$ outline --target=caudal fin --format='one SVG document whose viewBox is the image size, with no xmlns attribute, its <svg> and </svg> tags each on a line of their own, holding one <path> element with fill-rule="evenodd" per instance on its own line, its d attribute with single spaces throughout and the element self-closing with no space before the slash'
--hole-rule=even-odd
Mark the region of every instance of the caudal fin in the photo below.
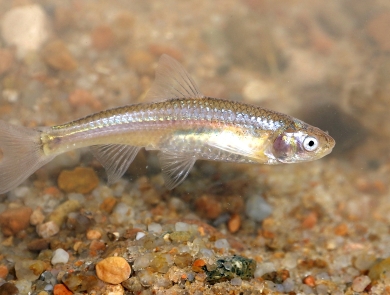
<svg viewBox="0 0 390 295">
<path fill-rule="evenodd" d="M 25 180 L 38 169 L 51 160 L 55 156 L 47 156 L 43 153 L 39 131 L 20 126 L 12 125 L 0 120 L 0 194 L 5 193 L 16 187 Z"/>
</svg>

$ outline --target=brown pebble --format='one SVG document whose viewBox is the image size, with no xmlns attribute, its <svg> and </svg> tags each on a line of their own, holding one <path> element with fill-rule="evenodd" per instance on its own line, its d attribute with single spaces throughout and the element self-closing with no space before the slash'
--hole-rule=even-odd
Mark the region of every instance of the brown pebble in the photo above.
<svg viewBox="0 0 390 295">
<path fill-rule="evenodd" d="M 54 286 L 53 293 L 55 295 L 71 295 L 74 293 L 68 289 L 64 284 L 57 284 Z"/>
<path fill-rule="evenodd" d="M 308 275 L 308 276 L 304 278 L 302 282 L 307 285 L 311 287 L 315 287 L 315 280 L 314 276 L 310 275 Z"/>
<path fill-rule="evenodd" d="M 90 252 L 90 256 L 96 257 L 98 254 L 106 249 L 106 245 L 103 241 L 93 240 L 90 245 L 89 248 Z"/>
<path fill-rule="evenodd" d="M 66 201 L 55 208 L 48 218 L 48 221 L 52 221 L 56 223 L 59 227 L 64 223 L 69 213 L 77 211 L 81 206 L 80 202 L 76 200 L 68 200 Z"/>
<path fill-rule="evenodd" d="M 5 236 L 9 236 L 14 235 L 21 231 L 25 229 L 29 226 L 30 217 L 32 213 L 32 209 L 29 207 L 20 207 L 18 208 L 8 209 L 0 214 L 0 226 L 2 231 Z"/>
<path fill-rule="evenodd" d="M 303 220 L 301 226 L 302 224 L 302 228 L 307 229 L 311 229 L 316 225 L 318 220 L 318 216 L 316 212 L 315 211 L 311 211 Z"/>
<path fill-rule="evenodd" d="M 102 106 L 100 101 L 93 95 L 89 91 L 82 89 L 76 89 L 71 93 L 70 94 L 68 99 L 70 104 L 71 105 L 75 108 L 77 108 L 81 106 L 88 106 L 95 110 L 99 110 Z"/>
<path fill-rule="evenodd" d="M 348 234 L 348 226 L 344 223 L 341 224 L 335 227 L 334 233 L 339 236 L 344 236 Z"/>
<path fill-rule="evenodd" d="M 195 202 L 195 208 L 198 214 L 208 219 L 214 219 L 220 216 L 222 212 L 222 209 L 220 201 L 213 195 L 202 195 L 202 196 L 198 198 Z"/>
<path fill-rule="evenodd" d="M 228 223 L 228 228 L 231 233 L 236 233 L 239 229 L 241 225 L 241 219 L 240 215 L 236 214 L 233 214 L 229 220 Z"/>
<path fill-rule="evenodd" d="M 382 275 L 390 272 L 390 257 L 387 258 L 379 261 L 375 263 L 370 267 L 368 275 L 372 280 L 378 280 L 381 276 Z"/>
<path fill-rule="evenodd" d="M 117 202 L 117 199 L 113 197 L 108 197 L 106 198 L 105 198 L 99 207 L 99 209 L 107 213 L 111 213 Z"/>
<path fill-rule="evenodd" d="M 0 295 L 15 295 L 19 294 L 19 290 L 18 289 L 14 284 L 7 282 L 0 286 Z"/>
<path fill-rule="evenodd" d="M 76 61 L 66 46 L 65 43 L 60 40 L 56 40 L 50 42 L 43 48 L 42 55 L 44 61 L 51 67 L 57 70 L 61 70 L 68 71 L 76 69 L 78 65 Z"/>
<path fill-rule="evenodd" d="M 5 265 L 0 265 L 0 279 L 4 279 L 5 280 L 7 276 L 9 271 L 8 270 L 7 266 Z"/>
<path fill-rule="evenodd" d="M 31 241 L 27 244 L 27 249 L 31 251 L 39 251 L 43 250 L 48 249 L 49 244 L 47 240 L 45 239 L 35 239 Z"/>
<path fill-rule="evenodd" d="M 91 34 L 92 46 L 97 49 L 100 50 L 105 50 L 110 48 L 114 46 L 115 44 L 115 36 L 111 28 L 107 26 L 99 26 L 94 29 Z"/>
<path fill-rule="evenodd" d="M 88 240 L 97 240 L 101 238 L 102 237 L 102 233 L 98 230 L 92 229 L 87 231 L 86 236 Z"/>
<path fill-rule="evenodd" d="M 14 55 L 12 51 L 8 49 L 0 49 L 0 75 L 1 75 L 9 70 L 12 66 L 14 62 Z"/>
<path fill-rule="evenodd" d="M 387 11 L 375 16 L 372 20 L 368 22 L 367 31 L 369 35 L 377 44 L 381 50 L 386 51 L 390 51 L 390 37 L 388 33 L 388 29 L 390 26 L 390 12 Z"/>
<path fill-rule="evenodd" d="M 192 270 L 196 272 L 203 272 L 203 268 L 206 264 L 206 262 L 202 259 L 197 259 L 193 262 L 192 266 Z"/>
<path fill-rule="evenodd" d="M 73 170 L 63 170 L 60 174 L 58 178 L 58 185 L 60 189 L 68 193 L 73 192 L 85 194 L 89 193 L 99 185 L 99 180 L 95 172 L 92 168 L 84 167 L 78 167 Z"/>
<path fill-rule="evenodd" d="M 125 280 L 130 276 L 131 272 L 131 268 L 128 262 L 124 258 L 120 257 L 108 257 L 96 264 L 96 271 L 98 278 L 105 282 L 112 284 L 119 284 Z"/>
</svg>

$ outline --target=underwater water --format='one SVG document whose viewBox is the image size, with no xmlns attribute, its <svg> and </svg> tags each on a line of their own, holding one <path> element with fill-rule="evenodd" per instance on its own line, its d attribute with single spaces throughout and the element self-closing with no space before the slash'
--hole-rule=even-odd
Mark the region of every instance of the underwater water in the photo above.
<svg viewBox="0 0 390 295">
<path fill-rule="evenodd" d="M 389 247 L 390 199 L 389 185 L 390 169 L 390 59 L 390 5 L 385 0 L 365 1 L 269 1 L 263 0 L 169 1 L 44 1 L 0 0 L 0 119 L 11 124 L 33 128 L 55 126 L 108 109 L 143 102 L 154 80 L 156 67 L 161 56 L 166 53 L 181 63 L 205 95 L 259 106 L 292 116 L 326 131 L 337 142 L 331 154 L 311 162 L 277 165 L 227 163 L 210 161 L 197 161 L 186 179 L 172 191 L 165 188 L 157 152 L 142 149 L 119 181 L 109 185 L 104 169 L 87 147 L 59 155 L 10 192 L 0 195 L 0 294 L 125 294 L 259 294 L 273 292 L 285 294 L 338 294 L 351 293 L 386 294 L 390 292 L 390 251 Z"/>
</svg>

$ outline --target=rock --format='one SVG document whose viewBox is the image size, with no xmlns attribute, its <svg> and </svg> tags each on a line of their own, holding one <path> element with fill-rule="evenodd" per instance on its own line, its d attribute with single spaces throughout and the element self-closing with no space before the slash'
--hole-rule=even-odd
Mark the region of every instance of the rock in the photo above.
<svg viewBox="0 0 390 295">
<path fill-rule="evenodd" d="M 99 207 L 99 209 L 107 213 L 111 213 L 117 202 L 117 199 L 113 197 L 108 197 L 106 198 L 105 198 Z"/>
<path fill-rule="evenodd" d="M 60 174 L 58 178 L 58 185 L 60 189 L 68 193 L 73 192 L 85 194 L 89 193 L 98 186 L 99 180 L 95 172 L 92 168 L 82 167 L 78 167 L 73 170 L 63 170 Z"/>
<path fill-rule="evenodd" d="M 19 294 L 19 290 L 18 289 L 14 284 L 7 282 L 0 286 L 0 295 L 17 295 Z"/>
<path fill-rule="evenodd" d="M 29 207 L 20 207 L 18 208 L 8 209 L 0 214 L 0 226 L 2 231 L 5 236 L 9 236 L 14 235 L 21 231 L 25 229 L 29 226 L 30 217 L 32 213 L 32 209 Z"/>
<path fill-rule="evenodd" d="M 45 217 L 45 215 L 43 213 L 41 208 L 39 207 L 32 212 L 32 213 L 30 217 L 30 224 L 32 225 L 36 225 L 40 224 L 44 221 Z"/>
<path fill-rule="evenodd" d="M 236 233 L 239 229 L 241 225 L 241 218 L 239 214 L 233 214 L 229 220 L 228 223 L 228 228 L 231 233 Z"/>
<path fill-rule="evenodd" d="M 60 40 L 50 41 L 47 45 L 45 45 L 42 51 L 42 57 L 45 63 L 51 67 L 57 70 L 70 71 L 76 69 L 78 65 L 76 61 L 64 43 Z"/>
<path fill-rule="evenodd" d="M 86 236 L 88 240 L 98 240 L 102 237 L 102 233 L 99 230 L 93 229 L 87 231 Z"/>
<path fill-rule="evenodd" d="M 49 243 L 46 239 L 35 239 L 31 241 L 27 244 L 27 249 L 31 251 L 38 251 L 38 252 L 42 250 L 48 249 Z"/>
<path fill-rule="evenodd" d="M 92 108 L 93 109 L 97 110 L 101 108 L 101 102 L 93 95 L 89 91 L 82 89 L 76 89 L 70 94 L 68 99 L 70 104 L 71 105 L 75 108 L 77 108 L 81 106 L 88 106 Z"/>
<path fill-rule="evenodd" d="M 93 288 L 101 289 L 103 285 L 103 281 L 102 283 L 96 276 L 92 275 L 87 275 L 80 271 L 73 271 L 75 272 L 70 272 L 65 274 L 62 278 L 62 283 L 64 283 L 68 289 L 75 293 L 89 290 Z"/>
<path fill-rule="evenodd" d="M 55 295 L 71 295 L 74 293 L 72 292 L 68 289 L 68 287 L 67 289 L 65 285 L 61 284 L 57 284 L 54 286 L 53 293 Z"/>
<path fill-rule="evenodd" d="M 124 258 L 120 257 L 108 257 L 96 264 L 96 271 L 98 278 L 105 282 L 112 284 L 119 284 L 125 280 L 128 279 L 131 273 L 131 268 L 128 262 Z"/>
<path fill-rule="evenodd" d="M 69 259 L 69 253 L 63 249 L 59 248 L 53 252 L 53 256 L 51 260 L 51 264 L 54 265 L 61 263 L 67 263 Z"/>
<path fill-rule="evenodd" d="M 102 293 L 100 294 L 105 295 L 123 295 L 124 293 L 124 289 L 121 284 L 116 284 L 118 285 L 108 285 L 104 286 L 102 290 L 101 291 Z"/>
<path fill-rule="evenodd" d="M 9 271 L 8 270 L 7 266 L 2 264 L 0 266 L 0 279 L 6 280 L 5 279 L 7 276 Z"/>
<path fill-rule="evenodd" d="M 99 50 L 105 50 L 110 48 L 114 46 L 115 44 L 115 36 L 111 28 L 107 26 L 100 26 L 98 27 L 97 27 L 92 31 L 91 36 L 92 46 Z"/>
<path fill-rule="evenodd" d="M 7 44 L 16 46 L 18 51 L 18 55 L 23 56 L 29 51 L 37 51 L 45 41 L 46 41 L 50 34 L 47 17 L 44 11 L 39 5 L 34 4 L 32 5 L 27 5 L 19 7 L 15 7 L 5 13 L 2 18 L 1 25 L 2 36 Z"/>
<path fill-rule="evenodd" d="M 202 196 L 198 198 L 195 202 L 195 207 L 197 211 L 198 214 L 208 219 L 216 219 L 222 212 L 221 202 L 213 195 L 202 195 Z"/>
<path fill-rule="evenodd" d="M 374 280 L 378 280 L 381 276 L 382 274 L 390 272 L 390 257 L 387 258 L 383 260 L 380 260 L 375 263 L 370 267 L 368 275 L 370 279 Z"/>
<path fill-rule="evenodd" d="M 23 280 L 32 281 L 37 280 L 42 273 L 47 269 L 46 265 L 43 261 L 39 260 L 20 260 L 15 263 L 15 270 L 16 276 L 19 280 Z"/>
<path fill-rule="evenodd" d="M 363 292 L 367 286 L 371 283 L 371 279 L 367 276 L 363 275 L 355 278 L 352 283 L 352 290 L 356 292 Z"/>
<path fill-rule="evenodd" d="M 76 200 L 69 200 L 56 207 L 50 215 L 48 219 L 48 221 L 52 221 L 56 223 L 59 227 L 60 226 L 64 223 L 66 218 L 69 213 L 77 211 L 81 208 L 81 204 Z"/>
<path fill-rule="evenodd" d="M 53 221 L 49 221 L 49 222 L 44 223 L 37 226 L 36 229 L 38 235 L 43 238 L 48 238 L 58 233 L 60 229 L 58 225 L 54 222 Z"/>
<path fill-rule="evenodd" d="M 253 195 L 247 200 L 246 207 L 246 215 L 251 219 L 258 222 L 262 221 L 272 213 L 272 208 L 261 196 L 257 195 Z"/>
<path fill-rule="evenodd" d="M 1 75 L 8 71 L 12 66 L 14 62 L 14 55 L 12 51 L 8 49 L 0 49 L 0 75 Z"/>
</svg>

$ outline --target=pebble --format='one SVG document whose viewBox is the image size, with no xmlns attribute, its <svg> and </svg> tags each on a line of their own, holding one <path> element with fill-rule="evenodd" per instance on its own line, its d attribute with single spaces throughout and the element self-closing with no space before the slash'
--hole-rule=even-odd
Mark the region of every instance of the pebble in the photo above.
<svg viewBox="0 0 390 295">
<path fill-rule="evenodd" d="M 42 211 L 42 208 L 38 207 L 32 212 L 32 213 L 30 217 L 30 224 L 33 225 L 37 225 L 43 223 L 45 216 Z"/>
<path fill-rule="evenodd" d="M 50 34 L 47 17 L 44 11 L 39 5 L 34 4 L 32 5 L 27 5 L 13 8 L 5 13 L 2 18 L 1 27 L 2 36 L 7 44 L 16 46 L 19 56 L 23 57 L 29 51 L 37 51 L 45 41 L 46 41 Z"/>
<path fill-rule="evenodd" d="M 32 209 L 29 207 L 20 207 L 18 208 L 14 208 L 6 210 L 0 214 L 0 226 L 2 231 L 5 236 L 9 236 L 14 235 L 28 227 L 30 222 L 30 217 L 32 213 Z"/>
<path fill-rule="evenodd" d="M 78 200 L 68 200 L 63 203 L 55 208 L 48 218 L 49 221 L 53 221 L 54 222 L 59 226 L 60 226 L 64 223 L 66 218 L 69 213 L 74 212 L 80 209 L 81 206 Z"/>
<path fill-rule="evenodd" d="M 59 232 L 60 229 L 58 225 L 53 221 L 48 221 L 48 222 L 41 224 L 36 227 L 37 234 L 41 237 L 44 238 L 48 238 L 55 235 Z"/>
<path fill-rule="evenodd" d="M 0 75 L 4 74 L 5 73 L 10 70 L 14 62 L 14 55 L 12 51 L 8 49 L 0 49 Z"/>
<path fill-rule="evenodd" d="M 162 232 L 162 228 L 161 224 L 156 223 L 152 223 L 148 225 L 148 231 L 154 233 L 160 233 Z"/>
<path fill-rule="evenodd" d="M 369 269 L 375 262 L 376 258 L 376 256 L 372 254 L 363 253 L 359 255 L 355 258 L 354 265 L 358 270 L 362 271 L 365 271 Z"/>
<path fill-rule="evenodd" d="M 131 273 L 131 268 L 128 262 L 124 258 L 120 257 L 108 257 L 96 264 L 96 271 L 98 278 L 105 282 L 112 284 L 119 284 L 125 280 L 128 279 Z"/>
<path fill-rule="evenodd" d="M 47 269 L 46 265 L 43 261 L 39 260 L 20 260 L 15 263 L 15 273 L 18 280 L 22 280 L 33 281 L 39 278 L 39 276 Z"/>
<path fill-rule="evenodd" d="M 93 229 L 87 231 L 86 236 L 88 240 L 97 240 L 101 238 L 102 237 L 102 233 L 99 230 Z"/>
<path fill-rule="evenodd" d="M 92 192 L 92 190 L 96 188 L 99 183 L 99 180 L 97 176 L 95 171 L 91 168 L 85 167 L 78 167 L 73 170 L 63 170 L 60 174 L 58 178 L 58 185 L 60 189 L 68 193 L 73 192 L 85 194 Z"/>
<path fill-rule="evenodd" d="M 31 251 L 38 251 L 38 252 L 42 250 L 48 249 L 49 245 L 49 242 L 45 239 L 32 239 L 27 245 L 27 249 Z"/>
<path fill-rule="evenodd" d="M 118 285 L 105 285 L 101 290 L 101 294 L 104 295 L 123 295 L 124 293 L 124 289 L 121 284 L 116 284 Z"/>
<path fill-rule="evenodd" d="M 371 283 L 371 279 L 367 276 L 363 275 L 355 278 L 352 283 L 352 290 L 356 292 L 363 292 L 367 286 Z"/>
<path fill-rule="evenodd" d="M 315 285 L 315 277 L 311 275 L 306 276 L 302 281 L 305 284 L 311 287 L 315 287 L 316 283 Z"/>
<path fill-rule="evenodd" d="M 371 266 L 369 270 L 368 275 L 372 280 L 378 280 L 381 276 L 382 274 L 390 272 L 390 257 L 387 258 L 379 261 L 375 263 Z"/>
<path fill-rule="evenodd" d="M 57 284 L 54 286 L 53 293 L 55 295 L 71 295 L 74 293 L 72 292 L 63 284 Z"/>
<path fill-rule="evenodd" d="M 247 216 L 251 219 L 255 221 L 259 222 L 263 220 L 269 216 L 272 212 L 272 208 L 264 199 L 264 198 L 259 195 L 253 195 L 248 198 L 248 199 L 246 203 L 246 207 L 245 211 Z"/>
<path fill-rule="evenodd" d="M 19 290 L 18 289 L 14 284 L 7 282 L 0 286 L 0 295 L 17 295 L 19 294 Z"/>
<path fill-rule="evenodd" d="M 76 69 L 78 65 L 76 61 L 72 55 L 63 41 L 59 40 L 54 40 L 56 41 L 52 41 L 45 45 L 42 51 L 42 57 L 45 63 L 54 69 L 58 70 L 69 71 Z"/>
<path fill-rule="evenodd" d="M 107 213 L 111 213 L 113 210 L 117 202 L 117 199 L 113 197 L 109 197 L 105 198 L 99 207 L 99 209 Z"/>
<path fill-rule="evenodd" d="M 262 277 L 264 274 L 269 273 L 276 271 L 276 269 L 274 263 L 270 262 L 266 262 L 262 263 L 257 263 L 256 269 L 254 275 L 255 278 Z"/>
<path fill-rule="evenodd" d="M 99 26 L 94 29 L 91 34 L 91 38 L 92 44 L 93 47 L 99 50 L 105 50 L 110 48 L 114 46 L 115 44 L 115 36 L 111 28 L 103 25 L 104 26 Z"/>
<path fill-rule="evenodd" d="M 220 239 L 216 240 L 214 245 L 215 245 L 216 248 L 221 249 L 226 249 L 226 250 L 230 248 L 230 246 L 229 242 L 225 239 Z"/>
<path fill-rule="evenodd" d="M 202 196 L 198 198 L 195 202 L 195 208 L 198 214 L 208 219 L 215 219 L 219 216 L 220 216 L 222 212 L 222 208 L 221 203 L 214 195 L 202 195 Z"/>
<path fill-rule="evenodd" d="M 1 263 L 0 268 L 0 279 L 4 279 L 4 281 L 7 276 L 9 271 L 8 270 L 7 266 L 6 265 L 2 265 Z"/>
<path fill-rule="evenodd" d="M 53 252 L 53 256 L 51 260 L 51 264 L 54 265 L 61 263 L 67 263 L 69 259 L 69 253 L 63 249 L 62 248 L 58 248 Z"/>
<path fill-rule="evenodd" d="M 232 214 L 228 222 L 228 228 L 231 233 L 235 233 L 240 229 L 241 225 L 241 218 L 239 214 Z"/>
</svg>

